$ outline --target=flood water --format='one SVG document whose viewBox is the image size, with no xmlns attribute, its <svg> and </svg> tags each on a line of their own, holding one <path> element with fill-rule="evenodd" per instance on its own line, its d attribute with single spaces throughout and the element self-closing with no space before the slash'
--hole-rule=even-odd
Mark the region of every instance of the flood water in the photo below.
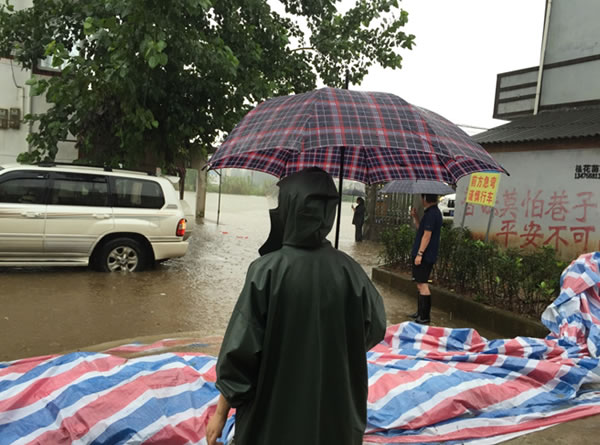
<svg viewBox="0 0 600 445">
<path fill-rule="evenodd" d="M 223 335 L 233 307 L 243 284 L 248 265 L 258 256 L 257 251 L 269 233 L 268 203 L 265 197 L 222 195 L 220 219 L 216 225 L 218 194 L 208 193 L 205 219 L 193 224 L 189 250 L 185 257 L 168 261 L 151 270 L 130 274 L 96 272 L 85 268 L 0 268 L 0 361 L 63 352 L 101 343 L 146 336 L 168 336 L 191 331 L 200 336 Z M 340 248 L 357 260 L 371 276 L 371 267 L 377 265 L 380 246 L 373 242 L 354 243 L 351 203 L 343 204 Z M 414 300 L 392 289 L 377 285 L 384 298 L 389 322 L 396 323 L 407 320 L 406 315 L 414 311 Z M 329 237 L 333 242 L 333 232 Z"/>
</svg>

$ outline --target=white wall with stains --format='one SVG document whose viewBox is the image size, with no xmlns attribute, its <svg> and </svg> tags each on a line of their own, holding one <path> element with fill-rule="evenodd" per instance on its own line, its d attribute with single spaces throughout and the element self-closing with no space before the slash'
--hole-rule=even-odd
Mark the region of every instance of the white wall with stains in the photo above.
<svg viewBox="0 0 600 445">
<path fill-rule="evenodd" d="M 548 245 L 557 249 L 561 257 L 568 260 L 582 253 L 600 250 L 600 148 L 573 148 L 560 150 L 554 149 L 521 152 L 510 152 L 492 153 L 493 157 L 509 171 L 510 177 L 502 174 L 488 238 L 505 247 L 531 249 Z M 454 224 L 459 227 L 465 214 L 464 224 L 479 238 L 484 239 L 490 216 L 490 207 L 469 204 L 465 209 L 465 198 L 470 175 L 461 179 L 458 184 Z"/>
</svg>

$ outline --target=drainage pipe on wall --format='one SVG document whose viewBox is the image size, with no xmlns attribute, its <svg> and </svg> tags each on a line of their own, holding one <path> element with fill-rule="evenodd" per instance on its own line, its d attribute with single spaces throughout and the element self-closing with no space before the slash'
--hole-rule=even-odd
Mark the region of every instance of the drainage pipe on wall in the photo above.
<svg viewBox="0 0 600 445">
<path fill-rule="evenodd" d="M 536 89 L 536 93 L 534 105 L 534 110 L 533 114 L 536 115 L 538 114 L 541 97 L 541 91 L 545 59 L 545 55 L 547 43 L 550 20 L 551 11 L 552 7 L 552 0 L 547 0 L 546 7 L 546 12 L 543 35 L 539 69 Z"/>
</svg>

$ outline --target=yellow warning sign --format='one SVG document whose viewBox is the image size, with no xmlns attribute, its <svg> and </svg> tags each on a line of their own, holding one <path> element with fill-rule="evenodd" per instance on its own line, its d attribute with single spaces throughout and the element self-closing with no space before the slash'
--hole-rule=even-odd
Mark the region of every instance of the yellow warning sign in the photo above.
<svg viewBox="0 0 600 445">
<path fill-rule="evenodd" d="M 495 206 L 496 196 L 498 190 L 500 179 L 500 173 L 477 173 L 471 175 L 470 182 L 467 191 L 467 197 L 466 201 L 469 203 L 493 207 Z"/>
</svg>

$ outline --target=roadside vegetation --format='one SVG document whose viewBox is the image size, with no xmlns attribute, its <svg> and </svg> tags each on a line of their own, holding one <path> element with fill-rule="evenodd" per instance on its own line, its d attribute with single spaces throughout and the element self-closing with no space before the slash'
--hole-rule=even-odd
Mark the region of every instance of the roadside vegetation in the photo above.
<svg viewBox="0 0 600 445">
<path fill-rule="evenodd" d="M 206 157 L 249 110 L 267 98 L 313 90 L 319 82 L 332 87 L 342 87 L 347 82 L 358 86 L 374 63 L 394 70 L 402 67 L 402 54 L 414 46 L 414 36 L 403 32 L 409 17 L 396 0 L 356 0 L 339 12 L 337 0 L 146 0 L 35 0 L 30 8 L 20 8 L 20 0 L 5 0 L 0 3 L 0 56 L 8 57 L 22 68 L 37 71 L 41 60 L 57 75 L 47 76 L 35 74 L 27 83 L 31 96 L 44 95 L 50 107 L 43 112 L 23 116 L 33 130 L 28 138 L 31 150 L 20 155 L 19 161 L 29 163 L 55 159 L 60 141 L 75 140 L 80 156 L 91 163 L 127 167 L 161 167 L 169 171 L 182 168 L 198 156 Z"/>
<path fill-rule="evenodd" d="M 453 228 L 445 223 L 441 231 L 440 252 L 433 274 L 433 283 L 479 302 L 527 316 L 539 320 L 542 312 L 559 294 L 561 273 L 568 264 L 558 258 L 555 250 L 550 247 L 545 247 L 529 252 L 513 249 L 505 249 L 492 242 L 486 242 L 474 239 L 469 229 Z M 381 232 L 383 247 L 380 257 L 386 268 L 405 273 L 411 273 L 411 250 L 416 231 L 408 225 L 401 225 Z"/>
</svg>

